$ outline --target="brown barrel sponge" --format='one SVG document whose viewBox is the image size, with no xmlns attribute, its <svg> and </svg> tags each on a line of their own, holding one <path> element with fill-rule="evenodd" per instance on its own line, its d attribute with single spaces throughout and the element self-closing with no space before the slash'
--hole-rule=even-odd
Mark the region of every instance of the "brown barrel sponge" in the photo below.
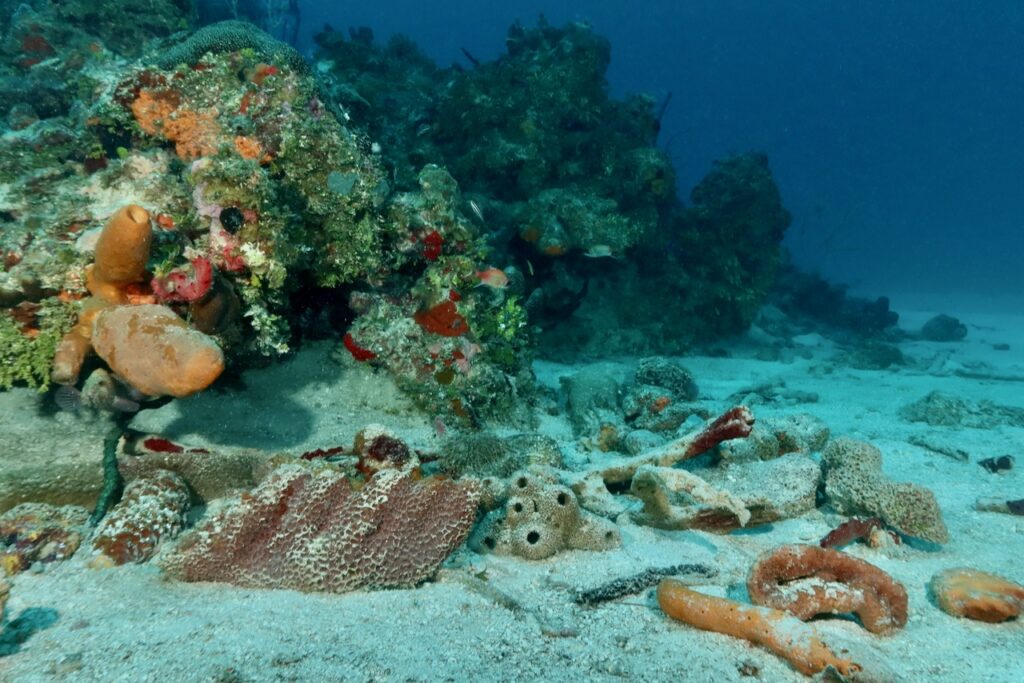
<svg viewBox="0 0 1024 683">
<path fill-rule="evenodd" d="M 761 555 L 753 565 L 747 583 L 748 593 L 755 604 L 786 610 L 805 621 L 819 614 L 855 613 L 866 629 L 874 633 L 886 634 L 904 626 L 907 620 L 908 600 L 905 588 L 885 572 L 871 564 L 840 551 L 808 545 L 782 545 Z"/>
</svg>

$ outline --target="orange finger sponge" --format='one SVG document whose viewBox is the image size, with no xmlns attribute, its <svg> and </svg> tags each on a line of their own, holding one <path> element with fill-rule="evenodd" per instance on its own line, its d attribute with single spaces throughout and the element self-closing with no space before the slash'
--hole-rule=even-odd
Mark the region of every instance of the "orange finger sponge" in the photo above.
<svg viewBox="0 0 1024 683">
<path fill-rule="evenodd" d="M 964 568 L 956 568 L 943 571 L 935 575 L 930 583 L 937 602 L 941 609 L 952 615 L 990 623 L 998 623 L 1019 616 L 1024 608 L 1024 586 L 990 573 Z"/>
<path fill-rule="evenodd" d="M 146 267 L 152 242 L 152 229 L 148 211 L 137 205 L 128 205 L 117 211 L 108 221 L 101 233 L 96 245 L 94 263 L 87 272 L 87 287 L 93 295 L 111 304 L 128 303 L 126 287 L 146 280 Z"/>
<path fill-rule="evenodd" d="M 676 580 L 664 579 L 657 588 L 657 597 L 660 607 L 668 616 L 700 629 L 741 638 L 762 646 L 790 662 L 797 670 L 806 675 L 814 675 L 830 666 L 844 676 L 848 676 L 862 668 L 849 659 L 842 659 L 819 639 L 814 629 L 786 612 L 769 608 L 745 605 L 728 599 L 706 595 L 692 590 Z"/>
<path fill-rule="evenodd" d="M 147 396 L 169 396 L 184 397 L 205 389 L 220 375 L 224 368 L 223 353 L 213 338 L 191 328 L 169 308 L 159 305 L 148 304 L 132 306 L 115 306 L 100 312 L 94 324 L 92 338 L 94 350 L 110 367 L 114 372 L 136 389 Z"/>
</svg>

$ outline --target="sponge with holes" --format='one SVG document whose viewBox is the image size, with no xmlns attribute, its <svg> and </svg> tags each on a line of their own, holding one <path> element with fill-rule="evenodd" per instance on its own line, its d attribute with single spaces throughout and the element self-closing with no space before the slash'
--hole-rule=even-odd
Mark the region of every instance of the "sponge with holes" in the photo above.
<svg viewBox="0 0 1024 683">
<path fill-rule="evenodd" d="M 553 482 L 536 473 L 520 472 L 511 477 L 504 492 L 504 505 L 489 513 L 478 526 L 470 540 L 471 547 L 479 552 L 514 555 L 531 560 L 545 559 L 563 550 L 609 550 L 622 544 L 619 531 L 614 523 L 580 509 L 575 494 L 568 488 Z"/>
</svg>

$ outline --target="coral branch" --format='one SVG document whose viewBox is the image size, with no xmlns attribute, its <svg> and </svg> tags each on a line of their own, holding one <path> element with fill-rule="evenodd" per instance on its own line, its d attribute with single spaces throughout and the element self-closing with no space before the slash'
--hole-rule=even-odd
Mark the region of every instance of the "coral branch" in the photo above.
<svg viewBox="0 0 1024 683">
<path fill-rule="evenodd" d="M 904 587 L 882 570 L 862 560 L 838 551 L 815 546 L 794 544 L 781 546 L 761 555 L 751 569 L 747 584 L 748 592 L 753 603 L 787 611 L 804 620 L 826 613 L 857 613 L 866 629 L 874 633 L 888 633 L 904 626 L 907 619 L 907 595 Z"/>
<path fill-rule="evenodd" d="M 754 418 L 747 406 L 738 406 L 729 410 L 716 419 L 693 439 L 686 449 L 684 459 L 697 456 L 713 448 L 722 442 L 727 440 L 748 437 L 754 425 Z"/>
<path fill-rule="evenodd" d="M 860 670 L 861 666 L 848 659 L 839 658 L 817 635 L 815 630 L 783 611 L 761 607 L 747 606 L 728 599 L 705 595 L 689 589 L 678 581 L 667 579 L 658 584 L 657 596 L 660 607 L 668 616 L 700 629 L 742 638 L 766 648 L 790 662 L 801 673 L 811 675 L 832 667 L 845 677 Z"/>
</svg>

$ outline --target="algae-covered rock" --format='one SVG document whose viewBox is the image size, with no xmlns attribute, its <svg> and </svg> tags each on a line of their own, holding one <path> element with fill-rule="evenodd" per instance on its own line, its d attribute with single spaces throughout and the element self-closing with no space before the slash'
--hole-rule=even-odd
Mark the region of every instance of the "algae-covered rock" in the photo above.
<svg viewBox="0 0 1024 683">
<path fill-rule="evenodd" d="M 641 359 L 638 363 L 635 375 L 636 383 L 642 385 L 651 385 L 665 389 L 671 394 L 674 400 L 683 401 L 693 401 L 697 399 L 699 392 L 697 384 L 692 374 L 684 367 L 664 357 L 650 357 Z"/>
<path fill-rule="evenodd" d="M 73 505 L 59 507 L 42 503 L 22 503 L 0 515 L 0 569 L 8 575 L 12 575 L 36 565 L 62 561 L 69 558 L 75 553 L 86 534 L 86 525 L 89 513 L 85 508 Z"/>
<path fill-rule="evenodd" d="M 923 422 L 932 426 L 956 426 L 980 429 L 992 429 L 1002 426 L 1024 427 L 1024 408 L 998 404 L 985 400 L 974 402 L 955 395 L 940 391 L 932 391 L 923 397 L 902 407 L 899 412 L 901 418 L 913 422 Z"/>
<path fill-rule="evenodd" d="M 557 442 L 552 438 L 533 433 L 526 433 L 507 436 L 499 436 L 488 430 L 457 435 L 446 440 L 439 449 L 438 462 L 441 471 L 455 477 L 463 476 L 504 478 L 534 466 L 562 467 L 562 455 Z"/>
<path fill-rule="evenodd" d="M 847 438 L 839 438 L 830 442 L 822 453 L 822 465 L 825 475 L 825 497 L 841 514 L 879 517 L 886 525 L 905 535 L 936 543 L 946 543 L 949 535 L 933 492 L 916 484 L 892 481 L 881 472 L 882 456 L 880 450 L 868 443 Z"/>
</svg>

